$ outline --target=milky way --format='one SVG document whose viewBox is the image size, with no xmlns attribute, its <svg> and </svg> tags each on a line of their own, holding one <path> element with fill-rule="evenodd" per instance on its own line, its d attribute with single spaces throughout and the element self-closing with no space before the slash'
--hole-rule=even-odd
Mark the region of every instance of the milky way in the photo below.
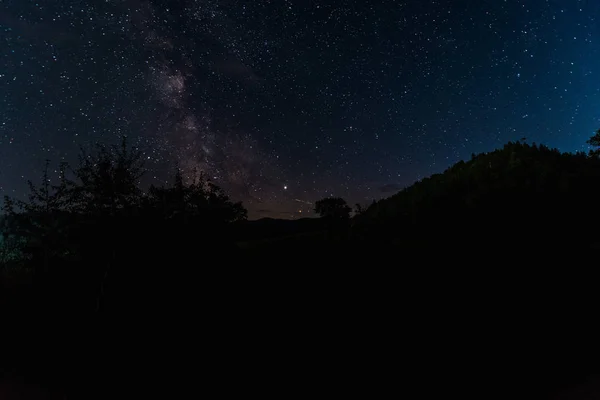
<svg viewBox="0 0 600 400">
<path fill-rule="evenodd" d="M 329 195 L 345 197 L 349 202 L 367 204 L 478 152 L 491 150 L 510 140 L 525 138 L 567 151 L 585 150 L 585 139 L 600 126 L 600 51 L 600 2 L 567 0 L 495 1 L 276 1 L 190 0 L 38 1 L 2 1 L 0 14 L 0 192 L 18 197 L 26 195 L 26 179 L 36 179 L 45 160 L 75 162 L 79 147 L 99 141 L 114 142 L 123 134 L 144 152 L 148 170 L 143 185 L 169 183 L 177 166 L 187 174 L 200 169 L 248 207 L 251 216 L 294 218 L 309 215 L 313 201 Z"/>
</svg>

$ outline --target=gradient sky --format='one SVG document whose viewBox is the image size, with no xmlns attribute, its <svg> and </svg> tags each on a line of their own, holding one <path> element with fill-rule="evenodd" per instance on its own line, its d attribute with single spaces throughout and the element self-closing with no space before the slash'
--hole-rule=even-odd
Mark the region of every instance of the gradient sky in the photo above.
<svg viewBox="0 0 600 400">
<path fill-rule="evenodd" d="M 143 185 L 169 183 L 177 164 L 187 172 L 197 168 L 205 171 L 235 199 L 244 201 L 252 217 L 296 218 L 309 215 L 314 201 L 329 195 L 345 197 L 350 204 L 386 197 L 421 178 L 439 172 L 459 160 L 522 138 L 566 151 L 587 150 L 585 141 L 600 124 L 600 0 L 418 0 L 402 1 L 340 0 L 336 1 L 130 0 L 83 1 L 47 0 L 0 0 L 0 193 L 20 197 L 26 195 L 26 179 L 37 180 L 45 159 L 75 162 L 79 148 L 99 141 L 111 143 L 124 134 L 145 152 L 148 170 Z"/>
</svg>

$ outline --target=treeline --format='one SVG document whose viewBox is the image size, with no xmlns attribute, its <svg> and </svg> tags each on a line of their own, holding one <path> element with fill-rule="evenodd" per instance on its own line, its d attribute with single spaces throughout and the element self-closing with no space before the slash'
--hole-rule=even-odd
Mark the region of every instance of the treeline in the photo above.
<svg viewBox="0 0 600 400">
<path fill-rule="evenodd" d="M 418 349 L 415 359 L 424 360 L 421 348 L 430 348 L 433 357 L 451 353 L 434 353 L 457 348 L 461 354 L 444 358 L 465 357 L 465 346 L 478 355 L 485 349 L 490 360 L 505 352 L 497 343 L 516 349 L 503 337 L 474 342 L 473 333 L 505 327 L 521 332 L 533 316 L 548 319 L 548 329 L 534 329 L 531 340 L 556 361 L 566 347 L 557 350 L 557 342 L 582 343 L 580 332 L 566 316 L 593 321 L 595 300 L 574 301 L 580 294 L 594 293 L 595 276 L 580 273 L 594 262 L 576 263 L 576 256 L 594 256 L 599 241 L 600 158 L 597 152 L 566 154 L 540 145 L 517 142 L 457 164 L 364 209 L 358 206 L 353 218 L 344 199 L 326 198 L 314 204 L 322 218 L 288 226 L 280 221 L 262 221 L 235 229 L 246 216 L 246 210 L 200 173 L 185 177 L 177 170 L 170 186 L 142 190 L 143 158 L 124 141 L 120 146 L 99 146 L 91 153 L 83 152 L 75 169 L 62 164 L 56 184 L 49 179 L 49 163 L 39 185 L 32 184 L 29 201 L 5 198 L 1 268 L 32 276 L 33 282 L 9 293 L 0 285 L 0 315 L 15 314 L 29 323 L 7 323 L 13 357 L 2 354 L 3 363 L 13 369 L 30 370 L 46 381 L 81 386 L 82 394 L 104 389 L 107 398 L 125 382 L 137 390 L 151 380 L 164 381 L 164 370 L 172 371 L 178 385 L 188 367 L 169 355 L 193 354 L 192 359 L 206 357 L 205 347 L 215 348 L 215 366 L 245 357 L 241 350 L 252 348 L 262 351 L 260 340 L 272 340 L 273 332 L 298 331 L 298 318 L 305 318 L 306 326 L 347 323 L 339 338 L 360 326 L 391 334 L 381 352 L 410 326 L 418 329 L 407 343 Z M 547 344 L 539 340 L 560 325 L 578 334 L 570 340 L 557 333 Z M 75 326 L 88 315 L 99 315 L 86 333 Z M 520 369 L 530 375 L 531 365 L 511 362 L 508 374 Z M 488 374 L 477 359 L 471 364 Z M 559 362 L 566 368 L 572 369 L 573 362 Z M 55 360 L 68 360 L 61 369 Z M 537 366 L 540 376 L 548 365 Z M 399 313 L 402 324 L 390 317 Z M 229 380 L 219 367 L 212 369 Z M 132 381 L 132 370 L 141 377 Z M 464 330 L 452 336 L 456 326 Z M 266 235 L 277 230 L 278 238 Z M 246 357 L 250 361 L 264 354 Z"/>
<path fill-rule="evenodd" d="M 233 247 L 228 228 L 232 223 L 246 219 L 247 213 L 241 203 L 232 202 L 222 189 L 200 172 L 183 177 L 181 170 L 176 171 L 171 185 L 143 190 L 140 181 L 145 171 L 141 152 L 132 147 L 123 139 L 120 145 L 109 146 L 99 145 L 91 152 L 81 151 L 77 167 L 61 164 L 56 182 L 51 181 L 48 161 L 40 185 L 29 182 L 30 194 L 27 201 L 5 197 L 2 225 L 3 242 L 0 254 L 0 270 L 29 271 L 41 285 L 50 287 L 57 291 L 68 283 L 86 299 L 88 309 L 98 309 L 101 305 L 104 287 L 120 273 L 119 282 L 133 279 L 130 275 L 140 277 L 150 274 L 156 268 L 176 267 L 183 262 L 191 263 L 190 257 L 202 259 L 202 251 L 211 252 L 226 247 L 229 252 Z"/>
<path fill-rule="evenodd" d="M 518 248 L 549 247 L 555 244 L 590 247 L 600 238 L 590 227 L 600 222 L 594 210 L 600 202 L 600 159 L 597 152 L 583 153 L 563 153 L 542 145 L 509 142 L 501 149 L 475 156 L 469 161 L 461 161 L 445 171 L 420 181 L 387 199 L 377 202 L 355 219 L 355 233 L 364 237 L 375 237 L 379 240 L 393 239 L 399 247 L 423 246 L 427 247 L 445 243 L 454 246 L 458 245 L 471 250 L 476 246 L 502 248 L 506 251 L 514 251 Z"/>
<path fill-rule="evenodd" d="M 302 237 L 294 235 L 296 224 L 285 232 L 287 251 L 295 248 L 298 240 L 322 250 L 340 252 L 340 246 L 349 245 L 354 255 L 359 248 L 368 253 L 370 244 L 408 251 L 444 246 L 476 249 L 555 248 L 557 244 L 566 249 L 579 248 L 588 249 L 600 242 L 592 227 L 599 222 L 595 208 L 600 202 L 600 158 L 597 150 L 587 153 L 563 153 L 542 145 L 510 142 L 500 149 L 474 156 L 468 161 L 461 161 L 441 173 L 422 180 L 391 197 L 357 209 L 350 219 L 351 209 L 342 198 L 326 198 L 315 203 L 315 212 L 323 217 L 322 224 L 307 224 L 313 228 L 302 230 Z M 232 224 L 246 219 L 246 211 L 241 204 L 232 202 L 220 188 L 200 173 L 185 177 L 177 170 L 170 186 L 141 189 L 139 182 L 144 170 L 141 154 L 123 143 L 119 146 L 99 146 L 90 154 L 83 152 L 76 168 L 61 164 L 58 183 L 51 184 L 47 167 L 40 186 L 30 183 L 31 193 L 29 202 L 5 198 L 3 228 L 4 244 L 0 253 L 2 266 L 26 266 L 41 275 L 68 265 L 96 265 L 100 271 L 117 261 L 137 264 L 163 257 L 165 263 L 195 259 L 206 260 L 206 254 L 191 254 L 202 249 L 226 249 L 222 254 L 230 255 L 240 251 L 233 240 L 244 241 L 246 248 L 254 248 L 252 241 L 262 237 L 275 238 L 266 231 L 268 224 L 258 223 L 232 229 Z M 267 258 L 285 247 L 275 240 L 259 244 Z M 598 145 L 600 135 L 596 135 L 588 143 Z"/>
</svg>

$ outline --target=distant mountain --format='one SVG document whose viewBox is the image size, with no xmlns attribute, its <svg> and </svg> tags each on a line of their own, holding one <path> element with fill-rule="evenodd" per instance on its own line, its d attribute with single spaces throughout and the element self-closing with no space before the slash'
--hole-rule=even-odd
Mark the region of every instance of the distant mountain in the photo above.
<svg viewBox="0 0 600 400">
<path fill-rule="evenodd" d="M 471 161 L 461 161 L 443 172 L 422 180 L 387 199 L 375 203 L 355 220 L 355 231 L 364 233 L 365 237 L 394 238 L 400 242 L 415 244 L 419 242 L 457 244 L 511 245 L 528 246 L 532 244 L 569 243 L 579 246 L 589 246 L 596 242 L 599 236 L 593 228 L 600 222 L 600 214 L 596 211 L 600 201 L 600 160 L 598 155 L 581 153 L 562 153 L 555 149 L 517 142 L 507 144 L 501 149 L 488 153 L 473 155 Z"/>
</svg>

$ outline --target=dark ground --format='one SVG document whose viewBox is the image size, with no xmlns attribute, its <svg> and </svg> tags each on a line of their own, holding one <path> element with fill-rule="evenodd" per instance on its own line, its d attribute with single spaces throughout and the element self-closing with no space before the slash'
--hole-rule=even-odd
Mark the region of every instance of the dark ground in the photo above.
<svg viewBox="0 0 600 400">
<path fill-rule="evenodd" d="M 318 229 L 312 231 L 302 228 L 302 232 L 286 232 L 277 238 L 258 235 L 252 240 L 238 240 L 238 246 L 210 254 L 198 252 L 193 262 L 183 255 L 162 258 L 153 252 L 115 268 L 100 309 L 95 313 L 95 300 L 66 279 L 58 278 L 50 284 L 17 279 L 2 286 L 2 371 L 1 399 L 57 398 L 84 399 L 220 393 L 222 397 L 239 394 L 272 397 L 295 395 L 354 395 L 370 397 L 393 394 L 420 398 L 457 395 L 464 398 L 596 399 L 598 384 L 597 281 L 592 254 L 573 248 L 540 250 L 542 244 L 517 249 L 472 242 L 469 248 L 450 243 L 415 248 L 412 253 L 396 243 L 354 242 Z"/>
</svg>

